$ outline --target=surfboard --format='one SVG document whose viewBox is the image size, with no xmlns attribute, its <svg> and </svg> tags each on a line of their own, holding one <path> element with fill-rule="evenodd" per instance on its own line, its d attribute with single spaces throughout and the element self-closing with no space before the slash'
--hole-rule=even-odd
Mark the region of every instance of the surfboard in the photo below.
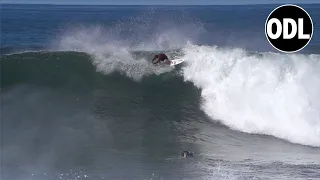
<svg viewBox="0 0 320 180">
<path fill-rule="evenodd" d="M 174 66 L 179 64 L 185 61 L 182 59 L 173 59 L 175 60 L 171 60 L 171 62 L 170 66 Z"/>
</svg>

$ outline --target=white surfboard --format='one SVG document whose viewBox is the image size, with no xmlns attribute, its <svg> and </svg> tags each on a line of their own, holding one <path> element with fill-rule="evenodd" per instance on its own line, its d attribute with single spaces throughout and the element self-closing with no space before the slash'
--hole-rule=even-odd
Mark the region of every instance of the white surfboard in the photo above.
<svg viewBox="0 0 320 180">
<path fill-rule="evenodd" d="M 170 66 L 174 66 L 179 64 L 185 61 L 182 59 L 173 59 L 175 60 L 171 60 L 171 62 Z"/>
</svg>

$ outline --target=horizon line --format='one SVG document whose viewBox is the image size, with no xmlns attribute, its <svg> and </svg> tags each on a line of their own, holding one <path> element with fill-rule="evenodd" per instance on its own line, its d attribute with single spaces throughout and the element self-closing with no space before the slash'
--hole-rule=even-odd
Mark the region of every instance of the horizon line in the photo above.
<svg viewBox="0 0 320 180">
<path fill-rule="evenodd" d="M 70 5 L 89 6 L 97 6 L 95 5 L 103 6 L 234 6 L 253 5 L 275 5 L 282 4 L 280 5 L 291 4 L 306 4 L 304 5 L 311 4 L 320 4 L 320 2 L 318 3 L 277 3 L 259 3 L 253 4 L 255 3 L 241 4 L 87 4 L 83 3 L 79 4 L 67 3 L 66 4 L 62 3 L 55 3 L 57 4 L 49 3 L 19 3 L 5 2 L 0 4 L 9 5 Z"/>
</svg>

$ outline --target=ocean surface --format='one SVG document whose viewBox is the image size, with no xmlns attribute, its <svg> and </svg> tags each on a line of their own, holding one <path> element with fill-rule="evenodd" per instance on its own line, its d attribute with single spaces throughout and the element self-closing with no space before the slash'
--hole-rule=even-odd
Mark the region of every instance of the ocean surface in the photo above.
<svg viewBox="0 0 320 180">
<path fill-rule="evenodd" d="M 267 41 L 264 31 L 265 19 L 277 5 L 217 6 L 94 6 L 54 5 L 1 5 L 1 180 L 102 180 L 106 179 L 125 180 L 221 180 L 237 180 L 320 179 L 320 4 L 301 5 L 313 18 L 314 34 L 308 46 L 298 53 L 286 54 L 276 51 Z M 153 54 L 164 51 L 170 58 L 182 58 L 186 61 L 177 67 L 150 64 Z M 179 156 L 184 149 L 194 152 L 195 157 L 184 159 Z"/>
</svg>

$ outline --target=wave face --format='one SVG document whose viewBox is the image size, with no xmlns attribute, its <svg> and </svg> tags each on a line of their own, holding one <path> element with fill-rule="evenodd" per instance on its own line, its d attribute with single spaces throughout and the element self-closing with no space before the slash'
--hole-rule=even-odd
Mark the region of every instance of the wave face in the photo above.
<svg viewBox="0 0 320 180">
<path fill-rule="evenodd" d="M 189 45 L 183 49 L 185 54 L 186 64 L 183 69 L 184 80 L 193 82 L 195 86 L 201 88 L 202 106 L 203 111 L 213 119 L 217 120 L 231 128 L 243 132 L 270 135 L 296 143 L 313 146 L 320 146 L 320 96 L 319 98 L 320 87 L 320 55 L 314 55 L 263 53 L 259 54 L 249 53 L 241 49 L 220 49 L 210 46 L 203 46 Z"/>
</svg>

